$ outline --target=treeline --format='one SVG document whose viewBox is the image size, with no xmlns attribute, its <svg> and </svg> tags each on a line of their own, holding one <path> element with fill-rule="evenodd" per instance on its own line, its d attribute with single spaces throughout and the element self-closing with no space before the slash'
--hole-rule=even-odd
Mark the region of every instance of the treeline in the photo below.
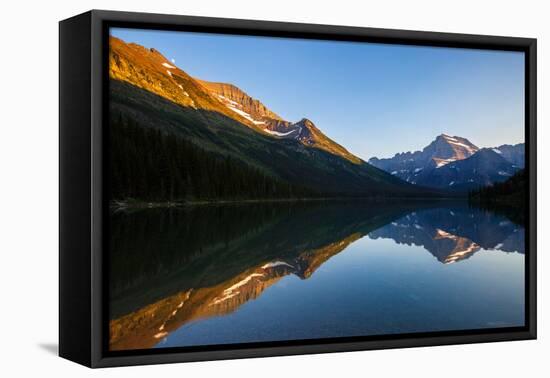
<svg viewBox="0 0 550 378">
<path fill-rule="evenodd" d="M 505 181 L 498 183 L 469 192 L 469 199 L 473 201 L 477 201 L 485 203 L 499 203 L 513 205 L 524 205 L 526 198 L 526 188 L 527 184 L 525 170 L 521 170 Z"/>
<path fill-rule="evenodd" d="M 267 199 L 309 197 L 315 194 L 309 190 L 295 186 L 274 177 L 235 158 L 209 152 L 175 135 L 168 135 L 158 130 L 140 126 L 135 120 L 118 115 L 110 121 L 110 184 L 112 200 L 173 201 Z"/>
<path fill-rule="evenodd" d="M 504 215 L 516 223 L 521 225 L 525 225 L 526 214 L 527 186 L 527 176 L 523 169 L 505 181 L 471 191 L 468 196 L 470 205 L 495 212 Z"/>
<path fill-rule="evenodd" d="M 480 188 L 469 193 L 469 200 L 470 204 L 476 207 L 489 210 L 504 215 L 516 223 L 521 225 L 525 225 L 526 215 L 527 183 L 525 170 L 521 170 L 504 182 L 494 184 L 490 186 Z"/>
</svg>

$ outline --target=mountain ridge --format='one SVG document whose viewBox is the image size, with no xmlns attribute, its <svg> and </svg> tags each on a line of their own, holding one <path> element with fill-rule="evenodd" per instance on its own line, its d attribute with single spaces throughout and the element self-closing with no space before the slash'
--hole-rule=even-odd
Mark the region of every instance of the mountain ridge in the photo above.
<svg viewBox="0 0 550 378">
<path fill-rule="evenodd" d="M 468 158 L 456 161 L 439 168 L 429 171 L 422 172 L 419 179 L 420 183 L 428 184 L 435 187 L 448 187 L 458 191 L 468 191 L 472 189 L 493 184 L 493 183 L 503 181 L 512 176 L 516 171 L 512 164 L 506 161 L 500 154 L 496 153 L 493 149 L 483 148 Z"/>
<path fill-rule="evenodd" d="M 380 159 L 376 157 L 369 159 L 369 163 L 393 175 L 413 184 L 437 188 L 447 188 L 453 191 L 467 191 L 471 189 L 501 181 L 514 174 L 516 170 L 522 167 L 524 154 L 524 144 L 507 145 L 491 148 L 480 148 L 466 138 L 441 134 L 420 151 L 400 153 L 396 153 L 393 157 Z"/>
<path fill-rule="evenodd" d="M 282 120 L 281 117 L 269 109 L 259 100 L 252 97 L 234 84 L 208 81 L 194 78 L 208 90 L 216 95 L 224 102 L 228 99 L 233 102 L 237 102 L 241 105 L 245 107 L 244 111 L 248 113 L 255 118 L 267 117 L 276 120 Z"/>
<path fill-rule="evenodd" d="M 219 86 L 218 91 L 233 91 L 230 96 L 248 96 L 245 102 L 259 112 L 263 112 L 262 120 L 253 118 L 251 114 L 246 112 L 241 104 L 236 105 L 219 97 L 216 93 L 207 90 L 203 84 L 175 66 L 156 50 L 129 44 L 115 38 L 111 38 L 109 69 L 110 79 L 110 114 L 112 120 L 120 119 L 137 127 L 155 129 L 166 135 L 184 139 L 200 147 L 203 152 L 216 155 L 216 161 L 229 156 L 233 162 L 241 162 L 277 180 L 309 189 L 327 196 L 417 196 L 424 197 L 442 194 L 432 189 L 416 187 L 388 174 L 352 155 L 346 156 L 347 151 L 324 135 L 311 121 L 304 119 L 294 124 L 283 120 L 267 117 L 274 116 L 243 92 L 237 92 L 238 88 Z M 160 193 L 170 192 L 170 199 L 181 199 L 181 193 L 173 193 L 168 188 L 185 187 L 191 173 L 184 162 L 162 168 L 171 175 L 162 175 L 165 181 L 160 189 Z M 299 138 L 287 138 L 264 131 L 267 127 L 261 122 L 273 122 L 273 128 L 284 127 L 287 132 L 297 133 Z M 204 194 L 199 188 L 193 188 L 194 196 Z M 154 180 L 153 176 L 145 178 L 135 177 L 139 180 Z M 159 157 L 150 156 L 163 164 Z M 193 184 L 207 185 L 205 181 Z M 147 153 L 146 144 L 142 152 Z"/>
<path fill-rule="evenodd" d="M 328 137 L 309 120 L 304 118 L 295 123 L 283 119 L 260 101 L 252 97 L 234 84 L 208 81 L 192 77 L 184 71 L 176 66 L 157 50 L 153 48 L 149 49 L 133 43 L 126 43 L 120 39 L 110 36 L 110 60 L 109 71 L 112 78 L 124 81 L 161 96 L 184 106 L 190 106 L 196 109 L 215 110 L 257 131 L 278 139 L 295 139 L 307 146 L 319 148 L 344 158 L 355 164 L 360 164 L 363 160 L 349 152 L 345 148 Z M 133 67 L 130 61 L 135 61 L 148 68 L 147 72 Z M 202 94 L 200 88 L 204 89 Z"/>
<path fill-rule="evenodd" d="M 414 173 L 418 173 L 417 169 L 422 170 L 426 168 L 438 168 L 455 161 L 464 159 L 472 155 L 480 149 L 465 138 L 444 134 L 440 134 L 431 142 L 421 150 L 411 152 L 397 153 L 391 158 L 385 158 L 379 159 L 375 157 L 371 158 L 368 162 L 373 165 L 386 171 L 393 172 L 399 177 L 409 182 L 413 181 Z"/>
</svg>

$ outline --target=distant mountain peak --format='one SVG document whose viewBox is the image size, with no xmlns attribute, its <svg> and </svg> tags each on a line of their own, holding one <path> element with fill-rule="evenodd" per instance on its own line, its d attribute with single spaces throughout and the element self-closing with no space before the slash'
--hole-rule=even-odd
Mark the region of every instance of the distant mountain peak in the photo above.
<svg viewBox="0 0 550 378">
<path fill-rule="evenodd" d="M 496 149 L 493 148 L 481 148 L 476 155 L 476 157 L 481 157 L 485 156 L 489 157 L 498 157 L 499 159 L 502 158 L 500 153 L 494 150 Z"/>
<path fill-rule="evenodd" d="M 525 147 L 524 143 L 518 143 L 516 144 L 506 144 L 498 146 L 493 148 L 493 151 L 499 154 L 504 158 L 515 166 L 519 168 L 525 168 Z"/>
<path fill-rule="evenodd" d="M 410 153 L 396 153 L 393 158 L 385 159 L 373 158 L 369 160 L 370 164 L 406 181 L 414 184 L 440 188 L 446 188 L 454 190 L 466 190 L 470 188 L 497 182 L 513 174 L 517 168 L 522 167 L 522 147 L 503 146 L 496 148 L 479 148 L 466 138 L 443 133 L 436 136 L 434 140 L 421 151 Z M 513 164 L 515 158 L 518 164 Z"/>
<path fill-rule="evenodd" d="M 440 168 L 448 163 L 464 159 L 469 157 L 476 153 L 479 149 L 478 147 L 465 138 L 456 136 L 451 136 L 443 133 L 437 136 L 435 140 L 422 151 L 425 153 L 430 154 L 432 160 L 436 166 L 436 168 Z"/>
</svg>

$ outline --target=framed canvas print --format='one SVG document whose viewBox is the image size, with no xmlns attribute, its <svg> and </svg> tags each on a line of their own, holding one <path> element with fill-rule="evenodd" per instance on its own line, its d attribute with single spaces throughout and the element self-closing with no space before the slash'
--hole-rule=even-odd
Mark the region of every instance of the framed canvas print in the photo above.
<svg viewBox="0 0 550 378">
<path fill-rule="evenodd" d="M 95 367 L 528 339 L 536 338 L 536 118 L 536 40 L 532 39 L 101 11 L 92 11 L 60 22 L 60 356 Z"/>
</svg>

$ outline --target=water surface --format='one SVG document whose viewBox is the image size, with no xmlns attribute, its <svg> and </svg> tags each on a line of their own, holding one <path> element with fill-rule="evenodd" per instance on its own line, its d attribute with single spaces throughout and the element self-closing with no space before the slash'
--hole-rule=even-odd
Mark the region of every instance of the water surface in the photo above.
<svg viewBox="0 0 550 378">
<path fill-rule="evenodd" d="M 376 203 L 359 201 L 201 206 L 179 209 L 156 209 L 114 213 L 111 218 L 110 293 L 110 347 L 115 350 L 339 337 L 524 326 L 524 228 L 502 215 L 469 207 L 467 203 L 453 202 Z"/>
</svg>

